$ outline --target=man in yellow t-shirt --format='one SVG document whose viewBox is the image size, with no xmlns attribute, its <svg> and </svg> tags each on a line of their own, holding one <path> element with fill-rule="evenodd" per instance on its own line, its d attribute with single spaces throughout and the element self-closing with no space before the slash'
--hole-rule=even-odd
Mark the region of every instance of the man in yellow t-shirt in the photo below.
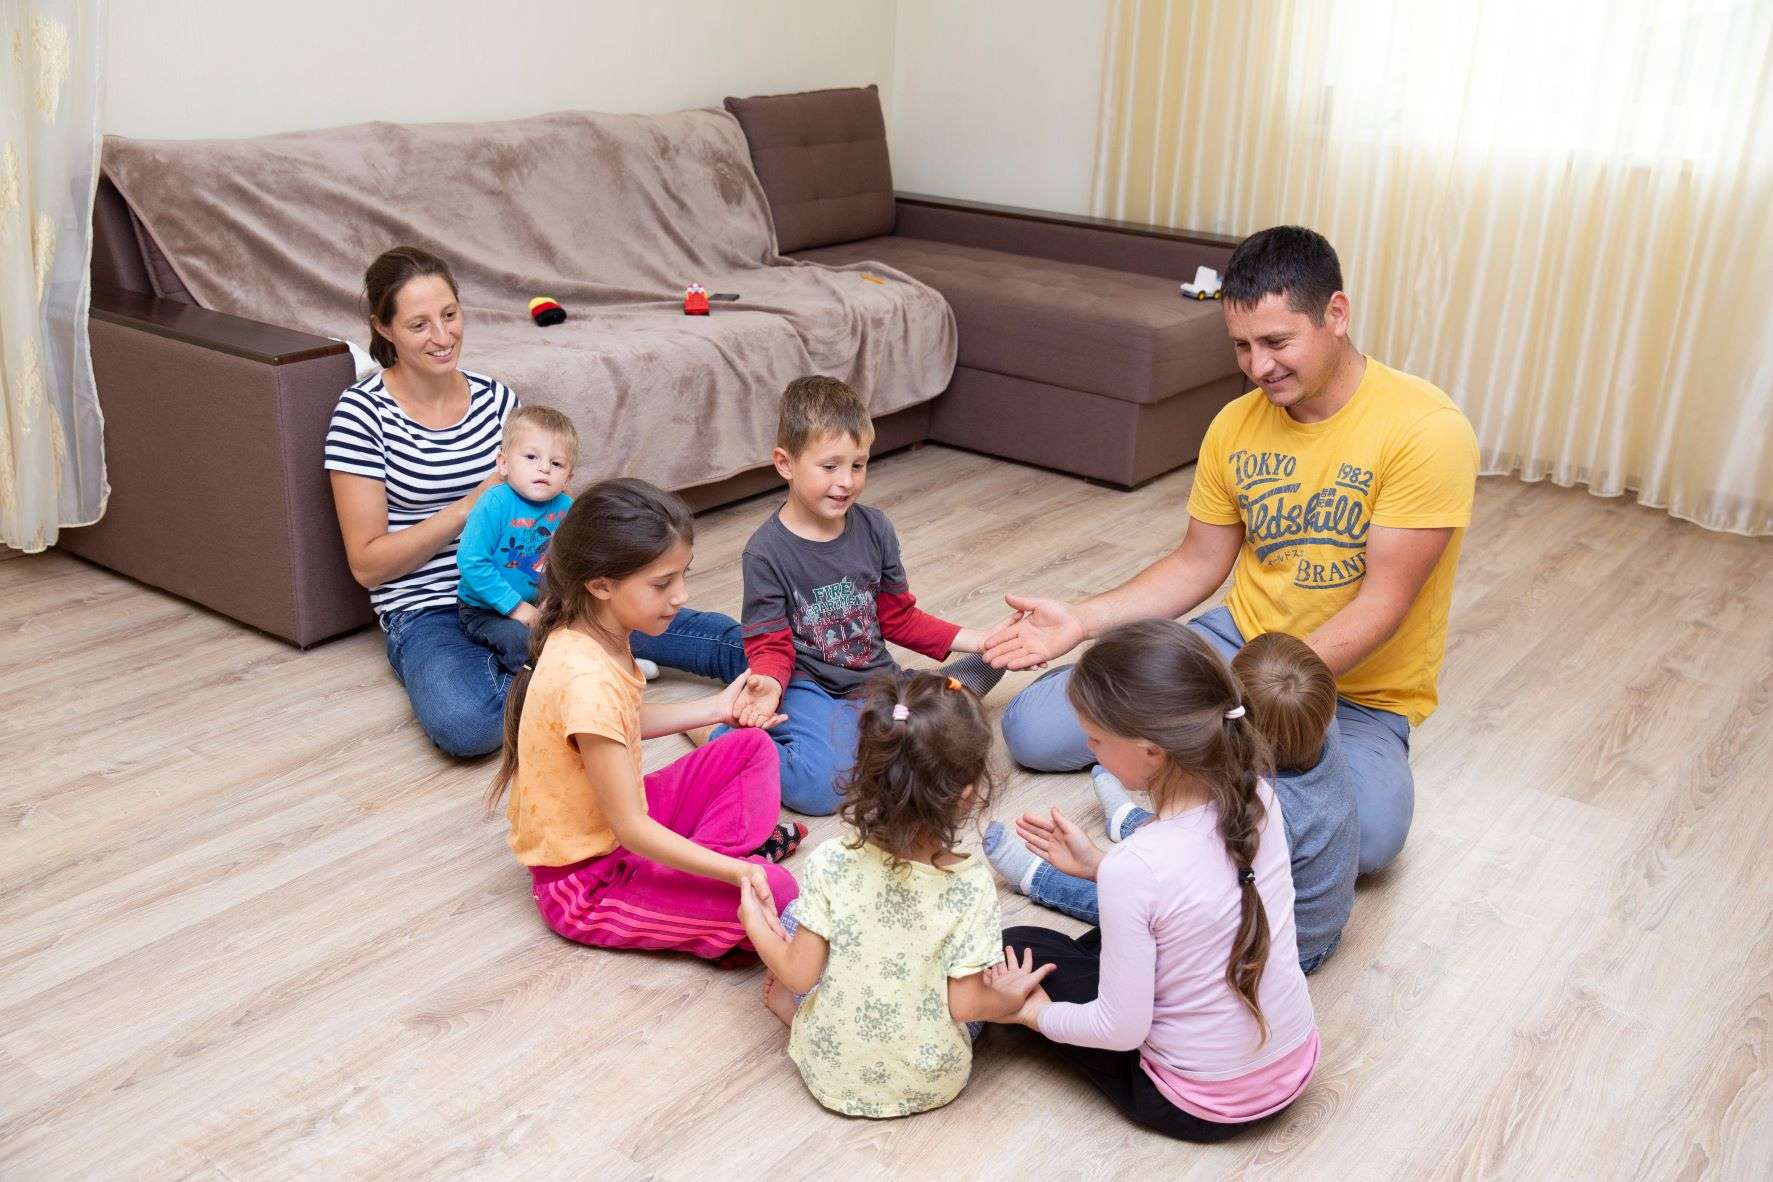
<svg viewBox="0 0 1773 1182">
<path fill-rule="evenodd" d="M 1279 631 L 1305 638 L 1338 677 L 1337 724 L 1354 784 L 1361 831 L 1360 872 L 1379 870 L 1402 848 L 1413 810 L 1414 790 L 1408 762 L 1409 733 L 1434 710 L 1456 564 L 1473 499 L 1478 453 L 1470 422 L 1441 389 L 1362 355 L 1349 340 L 1350 307 L 1335 251 L 1322 236 L 1302 227 L 1282 226 L 1259 232 L 1236 248 L 1221 286 L 1226 324 L 1244 374 L 1259 387 L 1222 408 L 1204 439 L 1189 503 L 1190 520 L 1181 546 L 1120 587 L 1077 603 L 1009 595 L 1017 617 L 986 639 L 985 659 L 997 667 L 1028 668 L 1050 661 L 1116 624 L 1143 618 L 1174 618 L 1194 609 L 1233 575 L 1225 604 L 1190 622 L 1229 657 L 1258 633 Z M 1064 693 L 1070 670 L 1059 668 L 1021 692 L 1006 710 L 1002 726 L 1013 757 L 1036 770 L 1077 770 L 1093 762 Z"/>
</svg>

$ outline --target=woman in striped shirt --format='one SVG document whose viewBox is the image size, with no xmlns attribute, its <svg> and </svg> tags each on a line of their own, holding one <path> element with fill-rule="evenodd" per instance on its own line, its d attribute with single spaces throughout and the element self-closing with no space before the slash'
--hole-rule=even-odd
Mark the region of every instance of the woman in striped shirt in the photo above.
<svg viewBox="0 0 1773 1182">
<path fill-rule="evenodd" d="M 331 420 L 324 450 L 350 569 L 367 590 L 387 638 L 388 657 L 426 734 L 444 752 L 462 757 L 490 753 L 501 746 L 505 696 L 511 680 L 494 654 L 465 635 L 457 608 L 456 544 L 469 512 L 482 492 L 500 480 L 494 466 L 504 419 L 518 402 L 505 384 L 458 368 L 464 325 L 456 284 L 445 261 L 417 248 L 399 247 L 380 255 L 365 272 L 373 356 L 384 370 L 344 390 Z M 729 683 L 746 669 L 738 624 L 727 616 L 684 609 L 661 637 L 634 637 L 635 656 Z"/>
</svg>

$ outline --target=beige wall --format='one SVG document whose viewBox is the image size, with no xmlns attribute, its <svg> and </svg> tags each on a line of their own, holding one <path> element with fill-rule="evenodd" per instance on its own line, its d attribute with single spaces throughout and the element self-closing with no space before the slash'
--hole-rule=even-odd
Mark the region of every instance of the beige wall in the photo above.
<svg viewBox="0 0 1773 1182">
<path fill-rule="evenodd" d="M 116 0 L 109 5 L 105 128 L 110 132 L 141 137 L 237 136 L 382 119 L 401 121 L 478 120 L 526 115 L 559 109 L 652 112 L 719 104 L 722 97 L 879 82 L 890 111 L 895 0 L 631 0 L 624 2 L 493 0 L 301 0 Z"/>
<path fill-rule="evenodd" d="M 895 181 L 900 189 L 1077 213 L 1088 213 L 1108 0 L 898 0 L 890 126 Z"/>
<path fill-rule="evenodd" d="M 1087 213 L 1108 0 L 673 0 L 668 3 L 566 1 L 552 4 L 483 0 L 306 0 L 300 5 L 253 0 L 114 0 L 109 7 L 105 128 L 114 133 L 144 137 L 240 136 L 369 120 L 430 121 L 506 118 L 560 109 L 655 112 L 720 103 L 722 97 L 879 82 L 900 189 Z"/>
</svg>

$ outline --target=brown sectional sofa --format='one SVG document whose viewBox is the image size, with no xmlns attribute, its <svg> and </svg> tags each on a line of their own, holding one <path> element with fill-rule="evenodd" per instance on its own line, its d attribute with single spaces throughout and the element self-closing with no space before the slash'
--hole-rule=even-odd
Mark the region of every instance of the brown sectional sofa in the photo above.
<svg viewBox="0 0 1773 1182">
<path fill-rule="evenodd" d="M 755 170 L 771 203 L 781 251 L 793 258 L 836 265 L 877 260 L 932 286 L 948 300 L 959 326 L 959 359 L 952 383 L 932 408 L 931 439 L 1130 487 L 1194 459 L 1207 423 L 1221 405 L 1244 390 L 1216 303 L 1183 300 L 1176 286 L 1202 264 L 1222 270 L 1238 239 L 894 192 L 884 120 L 875 87 L 726 100 L 748 135 Z"/>
<path fill-rule="evenodd" d="M 1236 239 L 893 192 L 878 99 L 871 88 L 727 101 L 746 132 L 785 255 L 809 262 L 879 261 L 931 285 L 949 301 L 959 325 L 959 362 L 942 396 L 878 420 L 876 454 L 929 439 L 1129 487 L 1194 459 L 1208 420 L 1243 387 L 1215 305 L 1182 300 L 1175 285 L 1202 264 L 1223 268 Z M 320 457 L 325 428 L 338 394 L 354 377 L 348 350 L 335 341 L 198 307 L 115 189 L 101 181 L 94 221 L 92 351 L 106 422 L 111 508 L 99 525 L 63 532 L 63 548 L 305 647 L 372 621 L 366 594 L 348 575 Z M 697 510 L 749 496 L 780 484 L 762 462 L 754 471 L 681 491 Z"/>
</svg>

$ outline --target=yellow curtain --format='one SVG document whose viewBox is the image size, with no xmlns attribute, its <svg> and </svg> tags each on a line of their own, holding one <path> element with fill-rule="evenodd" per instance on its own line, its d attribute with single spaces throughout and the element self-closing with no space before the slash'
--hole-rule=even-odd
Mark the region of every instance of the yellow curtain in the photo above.
<svg viewBox="0 0 1773 1182">
<path fill-rule="evenodd" d="M 1110 12 L 1093 202 L 1101 216 L 1239 234 L 1286 222 L 1323 231 L 1340 253 L 1362 349 L 1446 388 L 1474 421 L 1486 471 L 1588 486 L 1602 496 L 1634 490 L 1640 501 L 1711 529 L 1773 534 L 1773 4 L 1765 0 L 1610 0 L 1606 3 L 1470 0 L 1116 0 Z"/>
</svg>

